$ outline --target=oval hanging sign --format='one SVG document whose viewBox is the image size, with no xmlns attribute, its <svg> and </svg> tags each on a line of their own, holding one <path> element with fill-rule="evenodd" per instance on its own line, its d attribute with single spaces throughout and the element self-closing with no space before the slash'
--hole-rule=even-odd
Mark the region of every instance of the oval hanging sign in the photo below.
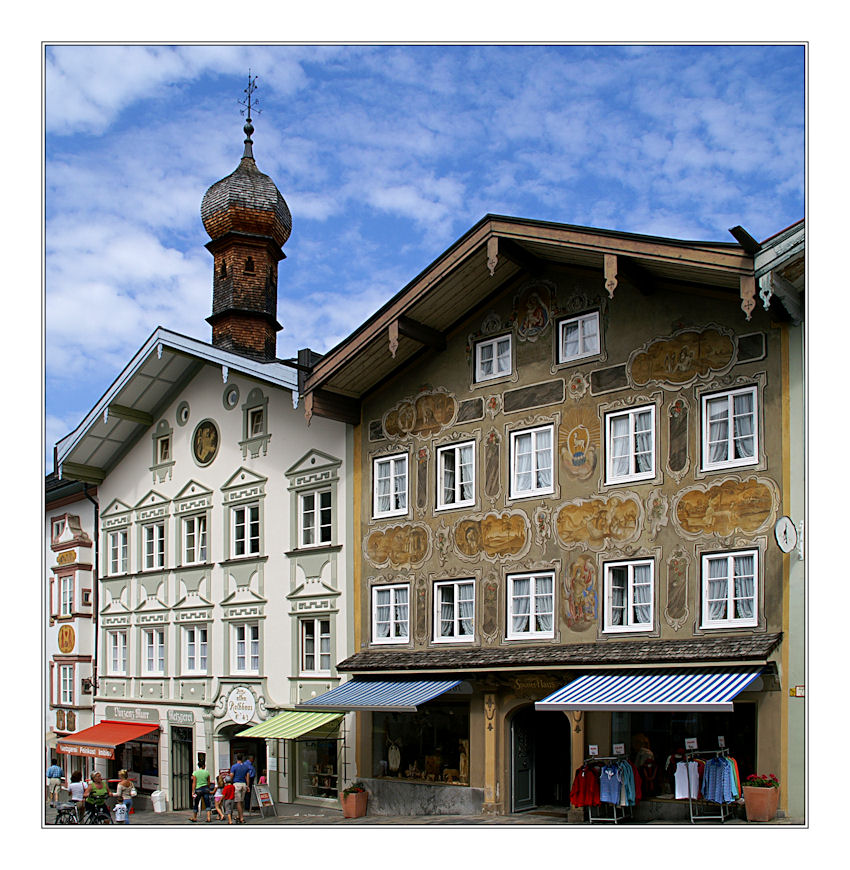
<svg viewBox="0 0 850 870">
<path fill-rule="evenodd" d="M 245 687 L 237 687 L 232 690 L 228 696 L 227 707 L 228 716 L 237 724 L 245 724 L 251 720 L 254 716 L 256 707 L 254 697 L 251 691 Z"/>
<path fill-rule="evenodd" d="M 72 626 L 67 624 L 61 626 L 58 633 L 58 646 L 61 653 L 67 654 L 73 651 L 75 643 L 75 633 Z"/>
</svg>

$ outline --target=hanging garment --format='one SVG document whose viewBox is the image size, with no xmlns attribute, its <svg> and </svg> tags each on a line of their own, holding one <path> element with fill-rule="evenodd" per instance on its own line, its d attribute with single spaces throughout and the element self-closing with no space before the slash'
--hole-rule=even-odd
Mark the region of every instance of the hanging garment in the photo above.
<svg viewBox="0 0 850 870">
<path fill-rule="evenodd" d="M 705 800 L 716 803 L 729 803 L 734 799 L 731 785 L 732 775 L 730 767 L 727 763 L 725 758 L 715 757 L 706 762 L 702 785 L 702 790 Z"/>
<path fill-rule="evenodd" d="M 589 767 L 583 766 L 576 771 L 570 795 L 570 803 L 572 807 L 598 806 L 600 802 L 599 793 L 599 778 Z"/>
<path fill-rule="evenodd" d="M 640 767 L 640 780 L 642 795 L 646 798 L 652 797 L 659 793 L 661 783 L 660 770 L 654 759 L 648 759 L 643 762 Z"/>
<path fill-rule="evenodd" d="M 724 760 L 729 767 L 730 775 L 730 786 L 733 799 L 736 799 L 741 796 L 740 786 L 738 780 L 736 767 L 733 759 L 725 756 Z"/>
<path fill-rule="evenodd" d="M 679 762 L 676 767 L 674 776 L 675 790 L 675 798 L 680 799 L 697 798 L 699 795 L 699 768 L 696 761 Z"/>
<path fill-rule="evenodd" d="M 634 786 L 634 802 L 637 803 L 641 801 L 643 796 L 643 791 L 640 774 L 637 766 L 632 761 L 628 762 Z"/>
<path fill-rule="evenodd" d="M 634 806 L 635 802 L 635 786 L 634 777 L 631 766 L 627 761 L 623 761 L 618 764 L 618 769 L 623 785 L 623 793 L 621 797 L 621 806 Z"/>
<path fill-rule="evenodd" d="M 600 775 L 600 801 L 604 803 L 618 804 L 620 797 L 620 789 L 622 781 L 618 768 L 613 765 L 606 764 L 602 767 Z"/>
</svg>

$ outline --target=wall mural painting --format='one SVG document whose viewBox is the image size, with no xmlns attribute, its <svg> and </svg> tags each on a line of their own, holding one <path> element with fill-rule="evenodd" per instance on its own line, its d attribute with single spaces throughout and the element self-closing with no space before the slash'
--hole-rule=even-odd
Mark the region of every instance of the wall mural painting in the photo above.
<svg viewBox="0 0 850 870">
<path fill-rule="evenodd" d="M 490 575 L 484 581 L 482 585 L 481 620 L 481 635 L 487 646 L 495 643 L 499 634 L 498 603 L 499 584 L 496 577 Z"/>
<path fill-rule="evenodd" d="M 671 336 L 653 340 L 631 354 L 627 368 L 633 385 L 640 386 L 656 383 L 668 389 L 677 389 L 689 384 L 712 377 L 718 373 L 728 371 L 735 362 L 737 342 L 734 333 L 718 325 L 700 331 L 693 329 L 683 330 Z"/>
<path fill-rule="evenodd" d="M 416 606 L 414 624 L 414 634 L 416 643 L 421 646 L 425 644 L 428 640 L 427 627 L 428 618 L 427 595 L 427 585 L 424 577 L 418 576 L 415 582 L 415 588 Z"/>
<path fill-rule="evenodd" d="M 531 536 L 528 519 L 522 511 L 511 510 L 500 513 L 488 513 L 480 518 L 467 518 L 460 521 L 454 528 L 454 541 L 457 551 L 465 558 L 474 559 L 480 557 L 491 560 L 520 558 L 529 549 Z"/>
<path fill-rule="evenodd" d="M 567 382 L 566 387 L 568 396 L 578 402 L 587 392 L 590 386 L 590 380 L 585 374 L 579 373 L 574 373 Z"/>
<path fill-rule="evenodd" d="M 649 530 L 649 535 L 652 540 L 655 540 L 661 528 L 667 526 L 669 519 L 669 502 L 668 498 L 661 490 L 656 488 L 651 491 L 646 500 L 647 522 Z"/>
<path fill-rule="evenodd" d="M 533 517 L 533 525 L 536 544 L 542 548 L 544 548 L 552 533 L 551 514 L 551 509 L 546 507 L 544 502 L 535 511 Z"/>
<path fill-rule="evenodd" d="M 383 427 L 386 437 L 399 439 L 414 436 L 424 439 L 437 434 L 452 423 L 457 412 L 458 404 L 456 398 L 443 389 L 434 389 L 426 385 L 415 398 L 403 400 L 387 412 L 383 419 Z"/>
<path fill-rule="evenodd" d="M 558 446 L 561 469 L 568 475 L 579 480 L 587 480 L 596 473 L 600 446 L 601 424 L 598 415 L 585 408 L 564 408 L 562 421 L 558 431 Z"/>
<path fill-rule="evenodd" d="M 554 285 L 550 282 L 536 281 L 524 287 L 514 299 L 514 307 L 512 318 L 516 325 L 516 332 L 520 341 L 535 342 L 546 330 L 551 323 L 554 293 Z"/>
<path fill-rule="evenodd" d="M 766 527 L 772 520 L 778 508 L 778 491 L 775 483 L 767 478 L 752 477 L 745 479 L 729 478 L 714 484 L 701 484 L 682 491 L 675 497 L 673 507 L 673 523 L 686 537 L 715 536 L 726 539 L 737 530 L 745 534 L 751 534 Z"/>
<path fill-rule="evenodd" d="M 441 520 L 440 524 L 434 534 L 434 546 L 438 556 L 441 566 L 445 564 L 446 560 L 452 549 L 452 533 L 450 528 L 446 525 L 444 520 Z"/>
<path fill-rule="evenodd" d="M 427 447 L 423 447 L 418 450 L 417 457 L 417 507 L 421 516 L 427 506 L 428 463 L 429 451 Z"/>
<path fill-rule="evenodd" d="M 688 600 L 688 571 L 690 558 L 684 550 L 680 548 L 672 553 L 667 563 L 667 599 L 664 612 L 667 623 L 677 632 L 689 617 Z"/>
<path fill-rule="evenodd" d="M 686 400 L 680 398 L 670 404 L 668 412 L 668 454 L 667 469 L 677 482 L 680 482 L 690 466 L 688 450 L 688 436 L 689 406 Z"/>
<path fill-rule="evenodd" d="M 379 567 L 391 564 L 396 567 L 409 567 L 422 564 L 430 555 L 430 539 L 428 527 L 420 524 L 403 524 L 373 531 L 365 538 L 364 549 L 366 557 L 374 566 Z"/>
<path fill-rule="evenodd" d="M 501 438 L 495 430 L 491 430 L 485 439 L 484 454 L 484 491 L 486 496 L 493 500 L 499 496 L 501 489 L 500 469 L 501 445 Z"/>
<path fill-rule="evenodd" d="M 625 495 L 574 500 L 563 505 L 556 512 L 555 527 L 559 542 L 566 548 L 583 547 L 597 551 L 607 547 L 622 545 L 637 540 L 643 524 L 643 510 L 640 500 L 635 495 Z"/>
<path fill-rule="evenodd" d="M 562 613 L 564 621 L 571 631 L 584 632 L 596 624 L 598 611 L 598 598 L 597 565 L 594 557 L 583 555 L 569 565 L 564 581 L 565 596 L 563 596 Z"/>
</svg>

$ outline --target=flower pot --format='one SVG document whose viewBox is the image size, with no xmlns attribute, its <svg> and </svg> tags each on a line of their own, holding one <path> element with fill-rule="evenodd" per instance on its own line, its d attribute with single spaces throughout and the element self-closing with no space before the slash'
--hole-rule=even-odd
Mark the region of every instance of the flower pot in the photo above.
<svg viewBox="0 0 850 870">
<path fill-rule="evenodd" d="M 368 792 L 353 793 L 348 795 L 342 794 L 340 797 L 344 818 L 358 818 L 366 815 L 368 796 Z"/>
<path fill-rule="evenodd" d="M 779 804 L 780 788 L 743 786 L 743 791 L 747 820 L 752 821 L 766 822 L 771 820 L 775 817 Z"/>
</svg>

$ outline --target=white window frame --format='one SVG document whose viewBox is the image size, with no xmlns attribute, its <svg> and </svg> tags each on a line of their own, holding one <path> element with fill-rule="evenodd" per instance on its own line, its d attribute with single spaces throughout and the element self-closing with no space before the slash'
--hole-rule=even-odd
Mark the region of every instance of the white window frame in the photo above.
<svg viewBox="0 0 850 870">
<path fill-rule="evenodd" d="M 75 666 L 72 664 L 60 664 L 58 670 L 59 694 L 59 704 L 66 706 L 73 706 L 75 702 Z"/>
<path fill-rule="evenodd" d="M 163 464 L 172 461 L 171 439 L 171 435 L 167 434 L 159 437 L 156 440 L 156 464 Z"/>
<path fill-rule="evenodd" d="M 127 652 L 128 634 L 126 629 L 114 630 L 108 632 L 108 641 L 107 658 L 109 674 L 116 676 L 127 676 Z"/>
<path fill-rule="evenodd" d="M 746 627 L 754 627 L 758 625 L 759 613 L 759 549 L 747 549 L 717 553 L 702 554 L 702 614 L 701 629 L 722 629 Z M 736 591 L 735 577 L 748 576 L 735 573 L 736 561 L 743 558 L 753 558 L 752 588 L 752 596 L 740 596 L 752 600 L 752 617 L 740 617 L 728 616 L 735 611 Z M 709 615 L 711 611 L 710 564 L 726 561 L 726 586 L 725 605 L 727 617 L 712 619 Z M 717 597 L 715 601 L 723 600 Z"/>
<path fill-rule="evenodd" d="M 128 569 L 129 547 L 129 534 L 127 529 L 121 529 L 109 532 L 108 539 L 109 546 L 108 557 L 108 575 L 115 575 L 127 573 Z"/>
<path fill-rule="evenodd" d="M 473 506 L 476 501 L 476 445 L 474 439 L 456 444 L 446 445 L 437 448 L 437 510 L 445 510 Z M 461 451 L 467 448 L 471 449 L 471 460 L 468 466 L 470 475 L 469 481 L 462 480 L 458 470 L 463 467 L 460 462 Z M 452 473 L 454 477 L 454 482 L 452 488 L 451 501 L 446 500 L 447 489 L 446 484 L 446 466 L 450 456 L 453 464 Z M 469 484 L 470 496 L 465 499 L 461 498 L 462 488 L 465 483 Z"/>
<path fill-rule="evenodd" d="M 259 623 L 255 622 L 236 623 L 232 627 L 233 647 L 232 672 L 239 674 L 258 674 L 260 670 L 260 646 Z"/>
<path fill-rule="evenodd" d="M 556 610 L 555 597 L 555 571 L 544 571 L 526 572 L 507 575 L 507 612 L 506 635 L 508 639 L 554 638 Z M 518 630 L 514 628 L 514 617 L 522 617 L 528 615 L 528 629 Z M 516 594 L 515 587 L 518 581 L 529 580 L 529 591 L 527 595 Z M 538 619 L 547 615 L 551 618 L 551 629 L 537 628 Z M 547 579 L 551 585 L 551 592 L 545 592 L 538 589 L 536 582 L 541 579 Z M 517 610 L 517 602 L 522 598 L 528 598 L 528 613 Z M 546 597 L 551 598 L 551 609 L 544 609 Z"/>
<path fill-rule="evenodd" d="M 553 493 L 555 489 L 555 452 L 554 440 L 555 432 L 553 423 L 526 429 L 510 431 L 510 495 L 512 499 L 519 498 L 534 497 Z M 517 479 L 518 475 L 517 442 L 526 436 L 530 438 L 531 452 L 531 467 L 529 471 L 532 485 L 530 489 L 519 489 Z M 550 484 L 541 486 L 536 483 L 537 478 L 543 466 L 537 462 L 540 452 L 537 446 L 539 435 L 546 431 L 549 436 L 549 462 Z"/>
<path fill-rule="evenodd" d="M 332 621 L 330 615 L 300 619 L 300 661 L 301 673 L 308 674 L 330 675 L 332 650 L 331 643 Z M 307 661 L 312 656 L 312 667 Z M 326 641 L 326 650 L 323 650 L 323 641 Z M 323 631 L 323 625 L 327 625 L 327 631 Z M 307 649 L 312 643 L 312 650 Z"/>
<path fill-rule="evenodd" d="M 605 418 L 606 446 L 606 484 L 613 484 L 655 479 L 656 474 L 657 461 L 656 456 L 656 408 L 654 404 L 607 412 Z M 628 429 L 629 449 L 628 458 L 629 470 L 624 474 L 615 474 L 614 469 L 614 458 L 612 425 L 614 420 L 625 416 L 628 420 Z M 635 425 L 637 417 L 644 413 L 649 413 L 651 425 L 649 432 L 652 448 L 650 453 L 651 459 L 651 466 L 648 470 L 640 471 L 636 470 L 636 460 L 637 452 L 635 440 L 636 436 Z"/>
<path fill-rule="evenodd" d="M 143 551 L 142 555 L 143 559 L 144 570 L 153 570 L 165 567 L 165 520 L 147 524 L 142 527 Z"/>
<path fill-rule="evenodd" d="M 265 404 L 260 406 L 249 408 L 247 412 L 247 438 L 251 438 L 260 437 L 266 434 L 265 413 Z"/>
<path fill-rule="evenodd" d="M 143 675 L 160 676 L 165 675 L 165 628 L 148 628 L 143 631 L 143 644 L 142 671 Z"/>
<path fill-rule="evenodd" d="M 333 489 L 327 488 L 298 493 L 298 538 L 300 547 L 305 548 L 326 546 L 332 544 L 333 538 Z M 322 505 L 323 497 L 327 497 L 327 506 Z M 313 541 L 307 540 L 312 536 Z"/>
<path fill-rule="evenodd" d="M 204 674 L 208 673 L 209 653 L 209 641 L 210 631 L 208 625 L 190 625 L 183 628 L 184 668 L 185 673 Z"/>
<path fill-rule="evenodd" d="M 701 398 L 702 464 L 701 468 L 705 471 L 751 466 L 759 463 L 759 398 L 757 386 L 749 386 L 732 390 L 703 394 Z M 735 441 L 734 430 L 734 398 L 749 393 L 752 397 L 752 433 L 746 438 L 752 438 L 753 452 L 752 457 L 729 458 L 729 453 Z M 726 424 L 727 428 L 726 445 L 726 458 L 714 461 L 710 460 L 711 452 L 710 436 L 711 425 L 708 404 L 725 399 L 727 406 Z"/>
<path fill-rule="evenodd" d="M 402 453 L 373 458 L 373 518 L 379 518 L 408 515 L 409 507 L 409 457 L 407 453 Z M 389 496 L 390 508 L 386 510 L 379 510 L 379 480 L 388 478 L 382 477 L 379 472 L 383 467 L 387 467 L 389 471 L 388 479 L 390 487 Z M 396 489 L 396 481 L 403 479 L 403 488 Z M 403 497 L 403 504 L 398 503 Z M 398 502 L 393 507 L 393 501 Z"/>
<path fill-rule="evenodd" d="M 191 516 L 184 517 L 182 523 L 182 564 L 186 565 L 207 563 L 209 554 L 209 539 L 208 518 L 206 514 L 199 514 Z"/>
<path fill-rule="evenodd" d="M 653 631 L 655 612 L 655 560 L 650 558 L 623 560 L 605 563 L 603 573 L 604 578 L 603 607 L 604 618 L 603 633 L 625 633 Z M 623 613 L 623 624 L 613 624 L 612 609 L 614 605 L 612 591 L 612 570 L 626 568 L 626 581 L 624 590 Z M 639 588 L 648 585 L 644 583 L 637 584 L 635 578 L 635 569 L 639 566 L 649 566 L 649 602 L 636 601 L 635 594 Z M 637 621 L 635 617 L 636 608 L 649 606 L 649 621 Z"/>
<path fill-rule="evenodd" d="M 58 615 L 61 617 L 68 617 L 73 615 L 74 610 L 75 588 L 75 573 L 59 576 L 58 589 L 59 594 L 58 609 Z"/>
<path fill-rule="evenodd" d="M 598 355 L 601 351 L 600 318 L 599 310 L 560 320 L 558 326 L 558 363 L 568 363 Z M 579 349 L 577 353 L 570 355 L 565 354 L 565 331 L 572 325 L 576 325 L 578 329 L 578 337 Z M 589 322 L 595 323 L 595 330 L 596 346 L 591 349 L 582 349 L 586 341 L 586 327 Z"/>
<path fill-rule="evenodd" d="M 409 642 L 410 636 L 410 619 L 411 615 L 410 584 L 394 584 L 373 586 L 371 607 L 372 617 L 372 644 L 405 644 Z M 378 622 L 379 608 L 389 607 L 388 619 Z M 379 593 L 389 592 L 389 604 L 383 604 L 378 601 Z M 387 624 L 389 633 L 385 636 L 379 636 L 378 629 L 379 624 Z M 399 619 L 399 609 L 403 607 L 407 608 L 407 619 Z M 394 633 L 402 624 L 406 625 L 406 633 L 402 635 Z M 399 601 L 401 590 L 405 592 L 406 600 Z"/>
<path fill-rule="evenodd" d="M 475 382 L 478 383 L 511 376 L 513 372 L 513 349 L 512 334 L 508 333 L 491 338 L 481 340 L 475 343 L 474 355 L 475 359 Z M 507 362 L 508 366 L 506 370 L 498 370 L 498 361 L 504 358 L 505 354 L 498 354 L 499 343 L 507 341 Z M 492 371 L 488 373 L 484 371 L 484 362 L 482 358 L 482 352 L 485 348 L 492 351 Z"/>
<path fill-rule="evenodd" d="M 261 515 L 259 501 L 247 504 L 234 506 L 231 509 L 231 557 L 236 558 L 259 555 L 261 547 Z M 237 534 L 241 526 L 243 530 L 242 535 Z M 252 530 L 256 525 L 256 535 Z M 243 551 L 239 553 L 240 543 Z M 256 519 L 252 516 L 255 511 Z"/>
<path fill-rule="evenodd" d="M 65 529 L 67 518 L 64 516 L 60 518 L 52 521 L 52 539 L 54 542 L 58 540 L 64 531 Z"/>
<path fill-rule="evenodd" d="M 435 643 L 465 643 L 474 642 L 475 636 L 475 578 L 464 578 L 459 580 L 441 581 L 434 583 L 433 598 L 434 611 L 433 618 L 433 639 Z M 460 594 L 462 589 L 470 588 L 472 593 L 471 598 L 465 598 L 464 601 L 471 601 L 472 615 L 467 621 L 462 618 L 460 612 Z M 443 634 L 444 623 L 448 621 L 443 615 L 443 603 L 451 606 L 452 611 L 451 622 L 451 633 Z M 463 632 L 463 621 L 471 622 L 471 629 L 468 634 Z M 443 601 L 443 590 L 451 590 L 450 600 Z"/>
</svg>

